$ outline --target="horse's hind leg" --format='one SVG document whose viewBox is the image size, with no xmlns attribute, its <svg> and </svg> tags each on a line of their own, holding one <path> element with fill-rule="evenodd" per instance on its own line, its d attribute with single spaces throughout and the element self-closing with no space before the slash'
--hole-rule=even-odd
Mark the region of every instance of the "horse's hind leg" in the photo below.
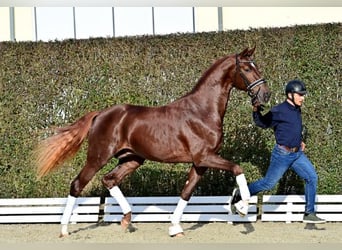
<svg viewBox="0 0 342 250">
<path fill-rule="evenodd" d="M 131 217 L 132 213 L 131 208 L 127 200 L 122 193 L 118 185 L 120 184 L 124 177 L 136 170 L 139 166 L 143 164 L 144 159 L 134 155 L 131 155 L 124 158 L 120 159 L 118 164 L 112 171 L 105 175 L 102 181 L 104 185 L 110 192 L 111 196 L 115 198 L 121 208 L 123 213 L 123 217 L 121 221 L 121 225 L 123 229 L 131 231 L 135 230 L 131 223 Z"/>
<path fill-rule="evenodd" d="M 88 160 L 87 163 L 83 168 L 76 178 L 75 178 L 71 184 L 70 190 L 70 194 L 68 196 L 66 206 L 63 213 L 61 220 L 61 224 L 62 226 L 60 236 L 61 237 L 69 235 L 67 226 L 68 226 L 72 213 L 74 207 L 76 202 L 76 198 L 79 197 L 82 191 L 96 173 L 103 165 L 97 166 L 91 165 Z"/>
<path fill-rule="evenodd" d="M 171 237 L 176 236 L 182 236 L 183 234 L 183 230 L 181 226 L 180 225 L 180 221 L 184 211 L 191 196 L 198 182 L 201 178 L 207 169 L 207 168 L 203 167 L 199 168 L 193 165 L 188 175 L 188 178 L 182 191 L 181 196 L 179 200 L 176 208 L 171 218 L 172 227 L 171 225 L 169 228 L 169 234 Z"/>
</svg>

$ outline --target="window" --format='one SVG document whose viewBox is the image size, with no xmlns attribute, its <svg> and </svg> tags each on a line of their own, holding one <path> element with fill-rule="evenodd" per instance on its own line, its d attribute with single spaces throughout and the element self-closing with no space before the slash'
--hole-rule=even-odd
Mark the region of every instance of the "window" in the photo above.
<svg viewBox="0 0 342 250">
<path fill-rule="evenodd" d="M 91 37 L 95 38 L 96 37 L 113 37 L 113 22 L 112 7 L 75 7 L 75 19 L 76 39 L 86 39 Z"/>
<path fill-rule="evenodd" d="M 153 34 L 153 24 L 152 11 L 152 7 L 114 7 L 115 31 L 115 37 L 124 36 L 129 36 Z"/>
<path fill-rule="evenodd" d="M 58 39 L 58 40 L 74 38 L 73 11 L 73 7 L 36 7 L 37 36 L 37 40 L 41 40 L 45 41 L 54 40 Z"/>
<path fill-rule="evenodd" d="M 155 34 L 163 34 L 176 33 L 180 32 L 181 33 L 193 32 L 193 7 L 156 7 L 154 9 L 154 13 L 155 21 L 154 19 L 155 27 Z"/>
</svg>

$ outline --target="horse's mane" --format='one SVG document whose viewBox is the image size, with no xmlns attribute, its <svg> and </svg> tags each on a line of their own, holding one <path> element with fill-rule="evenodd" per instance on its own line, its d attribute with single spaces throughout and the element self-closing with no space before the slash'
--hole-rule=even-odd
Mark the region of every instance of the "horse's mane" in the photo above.
<svg viewBox="0 0 342 250">
<path fill-rule="evenodd" d="M 209 69 L 206 70 L 199 79 L 197 83 L 193 88 L 191 92 L 188 93 L 190 94 L 196 92 L 200 87 L 201 85 L 205 83 L 205 80 L 209 77 L 207 76 L 211 75 L 214 70 L 222 63 L 228 59 L 232 55 L 228 55 L 226 56 L 216 60 Z"/>
</svg>

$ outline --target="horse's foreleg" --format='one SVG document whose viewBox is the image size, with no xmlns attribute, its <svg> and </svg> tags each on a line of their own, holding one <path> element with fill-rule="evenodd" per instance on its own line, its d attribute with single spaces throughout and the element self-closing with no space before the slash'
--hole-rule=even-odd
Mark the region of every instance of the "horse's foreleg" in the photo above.
<svg viewBox="0 0 342 250">
<path fill-rule="evenodd" d="M 238 210 L 241 216 L 247 215 L 248 211 L 248 206 L 250 198 L 250 194 L 245 176 L 243 172 L 243 169 L 238 165 L 234 163 L 222 158 L 215 154 L 211 154 L 206 156 L 205 160 L 201 161 L 199 165 L 221 170 L 230 171 L 236 177 L 236 181 L 240 191 L 242 202 L 238 205 L 240 206 Z"/>
<path fill-rule="evenodd" d="M 183 236 L 183 230 L 181 226 L 180 225 L 180 221 L 183 214 L 185 208 L 186 208 L 188 201 L 184 200 L 185 199 L 180 198 L 178 202 L 177 206 L 173 213 L 171 217 L 171 224 L 172 224 L 169 228 L 169 234 L 171 237 L 178 236 Z"/>
<path fill-rule="evenodd" d="M 245 176 L 242 172 L 241 174 L 237 175 L 236 178 L 236 182 L 239 187 L 242 200 L 246 203 L 248 204 L 248 203 L 250 199 L 250 194 L 247 183 Z"/>
<path fill-rule="evenodd" d="M 181 218 L 191 196 L 196 186 L 196 185 L 203 175 L 207 168 L 197 168 L 193 165 L 188 175 L 188 179 L 186 182 L 181 194 L 181 197 L 173 214 L 171 218 L 171 224 L 172 224 L 169 228 L 169 234 L 171 237 L 176 236 L 182 236 L 183 234 L 183 230 L 181 226 L 180 225 Z"/>
<path fill-rule="evenodd" d="M 131 173 L 139 167 L 145 160 L 137 156 L 132 155 L 121 159 L 115 169 L 105 175 L 102 181 L 104 185 L 109 191 L 111 195 L 118 203 L 123 213 L 123 217 L 121 221 L 121 225 L 124 230 L 134 231 L 135 229 L 131 224 L 131 219 L 132 213 L 131 208 L 127 200 L 122 193 L 118 185 L 120 184 L 124 177 Z"/>
<path fill-rule="evenodd" d="M 121 225 L 124 230 L 126 230 L 129 226 L 131 222 L 131 213 L 132 215 L 131 207 L 118 186 L 115 186 L 108 190 L 110 191 L 111 196 L 115 198 L 123 212 L 123 217 L 121 221 Z"/>
</svg>

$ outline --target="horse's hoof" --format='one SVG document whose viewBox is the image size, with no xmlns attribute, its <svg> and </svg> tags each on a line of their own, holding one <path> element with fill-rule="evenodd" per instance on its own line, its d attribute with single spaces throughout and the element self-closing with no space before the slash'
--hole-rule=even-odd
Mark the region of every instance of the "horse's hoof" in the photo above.
<svg viewBox="0 0 342 250">
<path fill-rule="evenodd" d="M 126 229 L 125 230 L 126 234 L 127 232 L 131 233 L 136 231 L 137 229 L 138 228 L 134 227 L 132 223 L 129 223 Z"/>
<path fill-rule="evenodd" d="M 170 237 L 179 237 L 180 238 L 185 236 L 185 234 L 183 233 L 179 233 Z"/>
<path fill-rule="evenodd" d="M 60 233 L 59 238 L 65 237 L 69 235 L 68 228 L 67 224 L 62 224 L 61 230 Z"/>
<path fill-rule="evenodd" d="M 134 232 L 138 229 L 132 225 L 132 223 L 124 221 L 121 221 L 121 226 L 124 232 L 130 232 L 128 233 Z"/>
<path fill-rule="evenodd" d="M 122 229 L 126 230 L 128 226 L 130 223 L 130 221 L 127 221 L 123 219 L 124 220 L 121 220 L 120 224 L 122 228 Z"/>
<path fill-rule="evenodd" d="M 240 201 L 236 203 L 233 205 L 236 209 L 236 210 L 240 217 L 245 217 L 248 213 L 248 203 L 243 202 L 245 201 L 240 200 Z"/>
<path fill-rule="evenodd" d="M 173 225 L 169 227 L 169 235 L 172 237 L 183 237 L 184 235 L 182 227 L 178 224 L 173 224 Z"/>
<path fill-rule="evenodd" d="M 59 238 L 61 238 L 69 236 L 69 233 L 60 233 Z"/>
</svg>

